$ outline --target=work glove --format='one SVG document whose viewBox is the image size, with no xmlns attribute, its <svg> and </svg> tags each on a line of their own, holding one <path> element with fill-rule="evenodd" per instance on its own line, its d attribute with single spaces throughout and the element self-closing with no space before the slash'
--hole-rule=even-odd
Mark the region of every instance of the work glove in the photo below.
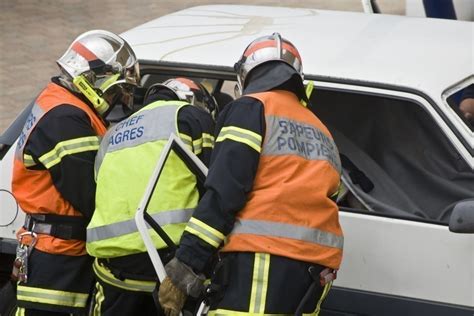
<svg viewBox="0 0 474 316">
<path fill-rule="evenodd" d="M 159 302 L 166 316 L 179 316 L 181 310 L 186 300 L 186 294 L 174 285 L 170 278 L 166 277 L 160 286 L 158 296 Z"/>
<path fill-rule="evenodd" d="M 199 297 L 204 289 L 204 284 L 205 277 L 201 274 L 199 275 L 195 274 L 192 268 L 183 263 L 176 258 L 173 258 L 165 267 L 167 276 L 163 281 L 159 288 L 158 296 L 159 302 L 166 316 L 178 316 L 183 307 L 188 295 L 195 298 Z"/>
</svg>

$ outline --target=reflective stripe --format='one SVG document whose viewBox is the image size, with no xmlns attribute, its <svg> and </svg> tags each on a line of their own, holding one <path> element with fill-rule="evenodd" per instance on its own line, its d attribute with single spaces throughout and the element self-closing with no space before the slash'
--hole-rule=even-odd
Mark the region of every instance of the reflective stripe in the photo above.
<svg viewBox="0 0 474 316">
<path fill-rule="evenodd" d="M 215 141 L 214 136 L 206 133 L 202 133 L 203 145 L 203 147 L 208 147 L 212 148 L 214 147 L 214 143 Z"/>
<path fill-rule="evenodd" d="M 198 138 L 200 139 L 194 141 L 193 144 L 193 153 L 197 155 L 200 155 L 198 154 L 202 153 L 202 138 Z"/>
<path fill-rule="evenodd" d="M 268 277 L 270 261 L 270 254 L 256 253 L 255 255 L 253 272 L 251 293 L 250 300 L 249 309 L 249 313 L 254 314 L 263 314 L 265 310 L 266 298 L 267 291 L 268 285 Z"/>
<path fill-rule="evenodd" d="M 140 292 L 147 292 L 152 293 L 156 285 L 156 281 L 142 281 L 127 279 L 122 280 L 118 279 L 105 267 L 99 264 L 97 258 L 93 265 L 93 269 L 97 277 L 103 281 L 113 286 L 123 289 L 131 291 Z"/>
<path fill-rule="evenodd" d="M 331 199 L 335 201 L 338 197 L 342 189 L 342 182 L 340 182 L 338 186 L 336 191 L 330 196 Z"/>
<path fill-rule="evenodd" d="M 341 249 L 343 248 L 344 237 L 336 235 L 332 233 L 319 230 L 319 229 L 289 224 L 270 221 L 237 219 L 231 234 L 250 234 L 275 237 L 296 239 L 297 240 L 319 244 L 325 246 Z"/>
<path fill-rule="evenodd" d="M 27 154 L 24 154 L 23 157 L 23 162 L 26 167 L 31 167 L 36 165 L 36 163 L 32 156 Z"/>
<path fill-rule="evenodd" d="M 99 146 L 99 137 L 95 136 L 88 136 L 69 140 L 58 143 L 54 148 L 54 149 L 38 158 L 44 166 L 49 169 L 60 162 L 63 157 L 67 155 L 74 154 L 82 152 L 98 150 Z"/>
<path fill-rule="evenodd" d="M 321 305 L 327 296 L 329 292 L 332 285 L 333 281 L 331 281 L 325 285 L 323 289 L 323 291 L 320 298 L 317 303 L 315 311 L 313 314 L 314 316 L 318 316 L 320 312 L 321 306 Z"/>
<path fill-rule="evenodd" d="M 213 148 L 214 146 L 214 137 L 211 135 L 206 133 L 202 133 L 201 138 L 194 140 L 192 143 L 193 152 L 197 155 L 201 153 L 203 148 Z"/>
<path fill-rule="evenodd" d="M 341 186 L 339 185 L 337 190 L 330 196 L 332 198 L 337 197 L 340 192 Z"/>
<path fill-rule="evenodd" d="M 338 150 L 333 139 L 318 128 L 313 125 L 279 116 L 270 115 L 266 116 L 267 138 L 263 148 L 262 155 L 274 156 L 293 155 L 301 157 L 307 160 L 325 160 L 332 164 L 335 169 L 340 173 L 341 171 L 341 164 Z"/>
<path fill-rule="evenodd" d="M 188 232 L 198 237 L 214 247 L 218 248 L 224 239 L 226 237 L 222 233 L 201 221 L 193 217 L 189 221 L 185 229 Z"/>
<path fill-rule="evenodd" d="M 234 126 L 229 126 L 222 128 L 217 138 L 216 142 L 221 142 L 227 139 L 233 140 L 237 142 L 240 142 L 249 146 L 255 150 L 260 153 L 261 149 L 262 137 L 258 134 L 249 130 L 241 128 Z"/>
<path fill-rule="evenodd" d="M 61 291 L 39 288 L 31 287 L 27 287 L 18 285 L 17 292 L 17 299 L 20 301 L 34 302 L 38 303 L 65 306 L 82 308 L 86 306 L 87 301 L 89 294 L 85 293 L 80 293 Z"/>
<path fill-rule="evenodd" d="M 183 133 L 179 133 L 179 136 L 184 143 L 192 150 L 193 148 L 193 141 L 191 137 Z"/>
<path fill-rule="evenodd" d="M 121 236 L 128 234 L 138 232 L 134 219 L 122 221 L 107 225 L 90 228 L 87 229 L 87 242 L 89 243 Z M 191 218 L 194 209 L 185 209 L 183 210 L 178 210 L 166 211 L 153 214 L 150 214 L 153 219 L 161 226 L 172 224 L 185 223 Z"/>
<path fill-rule="evenodd" d="M 96 282 L 96 291 L 94 299 L 93 313 L 91 314 L 94 316 L 100 316 L 101 314 L 101 310 L 102 304 L 105 299 L 103 288 L 99 282 Z"/>
<path fill-rule="evenodd" d="M 37 104 L 35 99 L 31 112 L 26 119 L 25 124 L 20 135 L 19 135 L 16 149 L 15 153 L 15 157 L 20 160 L 24 157 L 22 154 L 25 146 L 30 135 L 41 118 L 46 112 Z"/>
<path fill-rule="evenodd" d="M 208 315 L 211 316 L 248 316 L 249 314 L 248 312 L 236 311 L 224 309 L 216 309 L 218 310 L 213 310 L 208 312 Z"/>
</svg>

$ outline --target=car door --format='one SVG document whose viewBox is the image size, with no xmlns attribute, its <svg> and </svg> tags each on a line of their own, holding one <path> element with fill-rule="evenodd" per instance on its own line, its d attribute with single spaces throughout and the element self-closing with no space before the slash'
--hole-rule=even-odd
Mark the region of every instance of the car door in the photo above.
<svg viewBox="0 0 474 316">
<path fill-rule="evenodd" d="M 324 306 L 327 315 L 337 315 L 346 313 L 365 315 L 472 315 L 474 310 L 474 233 L 462 234 L 451 232 L 448 227 L 450 214 L 455 203 L 474 196 L 472 157 L 468 150 L 436 108 L 435 104 L 419 95 L 409 92 L 338 83 L 316 82 L 316 89 L 313 98 L 313 110 L 330 129 L 342 154 L 347 156 L 349 162 L 343 163 L 344 171 L 343 182 L 347 190 L 345 196 L 340 199 L 340 220 L 345 234 L 344 257 L 338 277 Z"/>
</svg>

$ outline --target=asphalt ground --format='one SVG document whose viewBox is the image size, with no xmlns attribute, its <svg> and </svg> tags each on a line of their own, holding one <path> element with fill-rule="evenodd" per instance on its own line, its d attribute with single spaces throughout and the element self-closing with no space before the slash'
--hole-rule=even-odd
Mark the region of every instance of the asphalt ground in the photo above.
<svg viewBox="0 0 474 316">
<path fill-rule="evenodd" d="M 104 29 L 117 33 L 121 32 L 166 14 L 193 6 L 208 4 L 244 4 L 300 7 L 335 10 L 362 11 L 361 0 L 296 0 L 292 1 L 250 0 L 179 1 L 159 0 L 104 0 L 98 1 L 60 0 L 0 0 L 0 135 L 4 131 L 25 106 L 32 100 L 58 71 L 55 61 L 62 55 L 74 38 L 83 32 L 93 29 Z M 405 14 L 405 0 L 377 0 L 382 12 L 388 14 Z"/>
</svg>

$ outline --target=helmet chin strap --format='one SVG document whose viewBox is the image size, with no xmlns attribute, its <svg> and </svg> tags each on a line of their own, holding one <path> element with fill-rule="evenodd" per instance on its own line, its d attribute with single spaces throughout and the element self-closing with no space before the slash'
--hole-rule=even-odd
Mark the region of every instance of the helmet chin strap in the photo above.
<svg viewBox="0 0 474 316">
<path fill-rule="evenodd" d="M 240 76 L 238 74 L 237 76 L 237 82 L 234 88 L 234 96 L 237 98 L 241 97 L 243 94 L 243 88 Z"/>
</svg>

